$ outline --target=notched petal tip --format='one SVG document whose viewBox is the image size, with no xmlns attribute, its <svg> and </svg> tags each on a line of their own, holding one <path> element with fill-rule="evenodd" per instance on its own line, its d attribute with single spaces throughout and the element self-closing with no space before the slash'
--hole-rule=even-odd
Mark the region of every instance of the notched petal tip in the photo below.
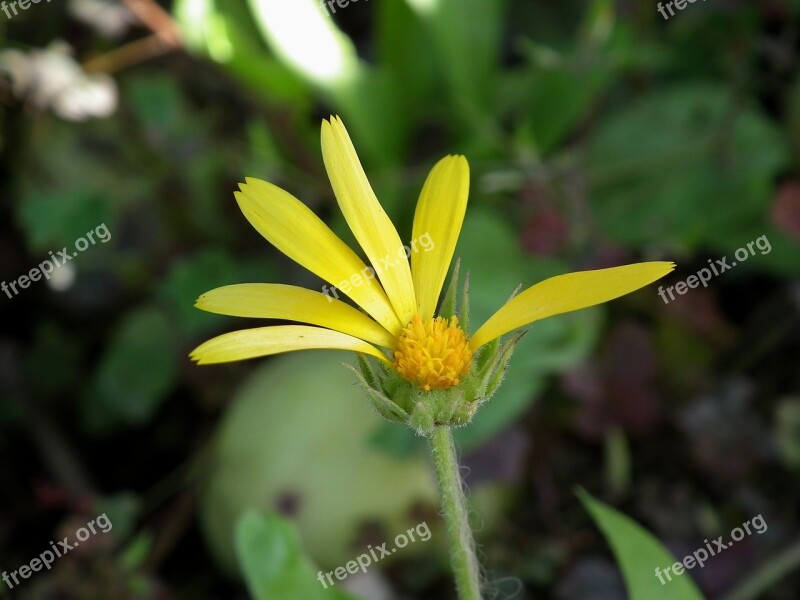
<svg viewBox="0 0 800 600">
<path fill-rule="evenodd" d="M 665 269 L 664 274 L 659 277 L 659 278 L 664 276 L 675 270 L 677 266 L 675 262 L 671 261 L 653 261 L 649 263 L 638 263 L 641 264 L 649 264 L 655 266 L 661 266 Z"/>
<path fill-rule="evenodd" d="M 193 306 L 197 309 L 209 312 L 207 306 L 208 308 L 208 297 L 211 291 L 207 291 L 198 296 L 195 301 Z"/>
<path fill-rule="evenodd" d="M 344 126 L 342 121 L 338 115 L 330 115 L 327 119 L 323 119 L 321 125 L 321 135 L 335 135 L 334 128 L 343 128 Z"/>
<path fill-rule="evenodd" d="M 370 184 L 351 139 L 341 119 L 336 117 L 328 124 L 322 123 L 321 142 L 323 159 L 337 202 L 346 221 L 355 238 L 373 265 L 379 265 L 385 257 L 395 256 L 403 244 L 393 224 L 378 200 Z M 377 277 L 385 291 L 400 324 L 407 323 L 416 311 L 416 303 L 413 280 L 407 259 L 390 262 L 391 269 L 377 269 Z"/>
</svg>

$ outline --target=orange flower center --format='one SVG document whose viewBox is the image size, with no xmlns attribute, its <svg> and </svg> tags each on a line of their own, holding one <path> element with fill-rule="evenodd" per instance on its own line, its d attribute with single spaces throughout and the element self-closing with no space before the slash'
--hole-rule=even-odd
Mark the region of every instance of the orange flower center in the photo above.
<svg viewBox="0 0 800 600">
<path fill-rule="evenodd" d="M 469 370 L 473 353 L 469 346 L 466 334 L 458 325 L 458 318 L 454 316 L 449 321 L 441 316 L 424 323 L 419 315 L 415 315 L 399 336 L 394 353 L 394 366 L 400 375 L 427 391 L 434 389 L 445 389 L 459 384 L 461 379 Z"/>
</svg>

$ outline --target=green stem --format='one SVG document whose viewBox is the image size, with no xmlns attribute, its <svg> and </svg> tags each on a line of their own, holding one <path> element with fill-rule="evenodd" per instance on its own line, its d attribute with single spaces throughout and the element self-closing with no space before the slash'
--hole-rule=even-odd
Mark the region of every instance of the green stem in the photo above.
<svg viewBox="0 0 800 600">
<path fill-rule="evenodd" d="M 469 524 L 465 498 L 453 439 L 450 427 L 436 427 L 430 438 L 430 445 L 437 476 L 442 508 L 448 533 L 452 568 L 453 568 L 460 600 L 481 600 L 478 563 L 476 559 L 472 531 Z"/>
</svg>

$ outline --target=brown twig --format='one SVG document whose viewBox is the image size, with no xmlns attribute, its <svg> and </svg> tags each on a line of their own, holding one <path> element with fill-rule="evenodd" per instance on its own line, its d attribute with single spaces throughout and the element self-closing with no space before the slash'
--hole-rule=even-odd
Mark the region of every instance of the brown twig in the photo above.
<svg viewBox="0 0 800 600">
<path fill-rule="evenodd" d="M 169 13 L 162 8 L 153 0 L 123 0 L 124 4 L 131 12 L 144 26 L 152 31 L 152 35 L 131 42 L 102 55 L 90 59 L 83 64 L 83 68 L 88 72 L 96 72 L 113 73 L 182 47 L 182 38 L 180 29 Z"/>
<path fill-rule="evenodd" d="M 155 34 L 121 46 L 111 51 L 85 61 L 82 66 L 86 72 L 94 72 L 113 73 L 147 60 L 173 51 L 173 47 L 166 45 L 161 37 Z"/>
<path fill-rule="evenodd" d="M 125 5 L 143 24 L 160 37 L 165 44 L 175 49 L 180 48 L 182 45 L 180 29 L 168 12 L 167 12 L 153 0 L 122 0 Z"/>
</svg>

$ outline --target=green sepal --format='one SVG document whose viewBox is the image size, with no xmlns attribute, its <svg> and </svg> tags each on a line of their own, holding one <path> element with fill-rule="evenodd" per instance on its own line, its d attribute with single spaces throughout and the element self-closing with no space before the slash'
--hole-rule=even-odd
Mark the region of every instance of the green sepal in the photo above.
<svg viewBox="0 0 800 600">
<path fill-rule="evenodd" d="M 409 424 L 420 436 L 428 437 L 432 433 L 436 425 L 436 421 L 431 407 L 426 401 L 420 401 L 415 404 L 412 412 Z"/>
<path fill-rule="evenodd" d="M 453 270 L 452 276 L 439 311 L 439 315 L 447 318 L 456 315 L 457 306 L 458 284 L 460 265 L 460 258 L 456 260 Z"/>
<path fill-rule="evenodd" d="M 473 368 L 478 375 L 484 374 L 486 370 L 496 358 L 501 339 L 498 337 L 489 342 L 479 349 L 473 357 L 474 364 Z"/>
<path fill-rule="evenodd" d="M 471 398 L 466 398 L 464 386 L 457 386 L 444 390 L 433 390 L 429 392 L 417 391 L 417 399 L 411 412 L 411 425 L 419 435 L 429 437 L 436 427 L 446 426 L 451 427 L 456 427 L 468 424 L 474 415 L 476 405 Z"/>
<path fill-rule="evenodd" d="M 465 334 L 469 335 L 469 287 L 470 281 L 469 276 L 469 272 L 467 272 L 465 278 L 464 285 L 462 291 L 460 304 L 457 308 L 457 312 L 459 319 L 459 323 Z"/>
<path fill-rule="evenodd" d="M 344 365 L 354 372 L 358 381 L 366 393 L 373 406 L 379 415 L 390 421 L 407 424 L 410 419 L 410 415 L 394 402 L 387 397 L 378 389 L 370 385 L 366 377 L 357 369 L 349 365 Z"/>
<path fill-rule="evenodd" d="M 483 372 L 479 373 L 479 378 L 481 383 L 478 389 L 479 402 L 481 403 L 491 398 L 496 392 L 503 380 L 511 357 L 518 343 L 525 334 L 527 330 L 523 330 L 516 333 L 505 340 L 497 349 L 491 361 L 485 365 Z"/>
<path fill-rule="evenodd" d="M 360 371 L 367 386 L 374 389 L 382 389 L 382 381 L 383 377 L 380 377 L 373 367 L 373 362 L 368 361 L 366 357 L 359 353 L 355 353 Z"/>
</svg>

